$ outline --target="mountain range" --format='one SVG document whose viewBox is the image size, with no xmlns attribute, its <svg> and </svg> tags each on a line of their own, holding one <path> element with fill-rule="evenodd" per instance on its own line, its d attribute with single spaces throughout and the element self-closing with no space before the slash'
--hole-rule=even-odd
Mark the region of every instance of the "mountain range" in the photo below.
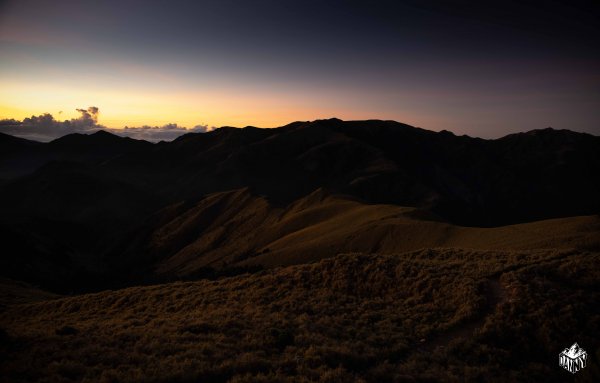
<svg viewBox="0 0 600 383">
<path fill-rule="evenodd" d="M 314 261 L 343 252 L 388 253 L 434 247 L 517 249 L 574 247 L 598 250 L 600 222 L 600 137 L 566 130 L 541 129 L 490 140 L 426 130 L 392 121 L 345 121 L 332 119 L 293 123 L 273 129 L 223 127 L 207 133 L 189 133 L 169 142 L 150 143 L 114 135 L 102 130 L 90 135 L 71 134 L 45 144 L 0 134 L 0 237 L 6 249 L 1 257 L 2 276 L 34 283 L 57 292 L 93 290 L 147 282 L 217 275 Z"/>
</svg>

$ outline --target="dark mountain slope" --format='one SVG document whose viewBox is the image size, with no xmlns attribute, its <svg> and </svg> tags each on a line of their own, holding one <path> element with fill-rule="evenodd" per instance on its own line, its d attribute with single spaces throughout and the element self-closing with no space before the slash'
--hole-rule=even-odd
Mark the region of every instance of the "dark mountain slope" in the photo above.
<svg viewBox="0 0 600 383">
<path fill-rule="evenodd" d="M 9 151 L 15 151 L 21 149 L 25 147 L 30 147 L 34 146 L 41 145 L 40 143 L 22 138 L 12 136 L 4 133 L 0 133 L 0 148 L 5 155 Z"/>
<path fill-rule="evenodd" d="M 101 130 L 90 135 L 80 134 L 70 134 L 45 144 L 13 137 L 2 133 L 0 139 L 0 179 L 12 179 L 30 174 L 53 161 L 71 161 L 89 164 L 98 164 L 115 157 L 128 153 L 139 155 L 144 150 L 154 146 L 149 142 L 120 137 Z"/>
<path fill-rule="evenodd" d="M 70 135 L 46 144 L 35 144 L 0 136 L 0 144 L 12 148 L 2 152 L 1 173 L 5 178 L 0 187 L 0 223 L 35 248 L 45 249 L 34 257 L 64 260 L 64 250 L 47 250 L 69 248 L 70 264 L 93 270 L 150 270 L 169 259 L 180 266 L 164 270 L 193 269 L 209 263 L 228 265 L 265 249 L 278 238 L 258 243 L 255 238 L 266 238 L 256 233 L 273 227 L 274 212 L 293 209 L 318 188 L 324 196 L 343 195 L 362 204 L 387 204 L 389 208 L 412 207 L 426 216 L 435 216 L 452 224 L 487 227 L 578 215 L 591 215 L 600 213 L 600 138 L 592 135 L 548 129 L 513 135 L 495 140 L 485 140 L 443 132 L 436 133 L 391 121 L 344 121 L 331 119 L 308 122 L 296 122 L 277 129 L 223 128 L 207 133 L 187 134 L 173 141 L 155 144 L 118 137 L 102 131 L 91 135 Z M 217 247 L 227 248 L 227 240 L 236 236 L 248 243 L 235 245 L 229 255 L 222 259 Z M 342 249 L 347 238 L 339 237 L 327 248 L 331 255 Z M 213 204 L 207 195 L 245 189 L 244 195 L 233 192 Z M 301 220 L 309 232 L 320 225 L 320 220 Z M 18 240 L 9 257 L 26 260 L 29 255 L 19 255 Z M 11 260 L 12 270 L 25 270 L 25 261 Z M 185 218 L 192 220 L 184 225 L 175 224 Z M 163 243 L 149 242 L 161 237 Z"/>
<path fill-rule="evenodd" d="M 496 140 L 485 140 L 464 136 L 458 137 L 448 132 L 437 133 L 390 121 L 343 121 L 333 119 L 294 123 L 277 129 L 223 128 L 204 134 L 187 134 L 170 143 L 152 144 L 118 137 L 105 132 L 99 132 L 89 136 L 70 135 L 41 146 L 47 162 L 54 160 L 66 160 L 96 165 L 93 172 L 103 172 L 163 196 L 167 204 L 180 200 L 200 199 L 205 194 L 248 187 L 257 194 L 267 196 L 270 201 L 284 206 L 320 187 L 336 192 L 353 195 L 372 203 L 389 203 L 427 208 L 455 223 L 480 226 L 490 226 L 557 217 L 597 213 L 600 205 L 596 196 L 600 190 L 600 138 L 585 134 L 548 129 L 509 136 Z"/>
<path fill-rule="evenodd" d="M 34 168 L 39 165 L 36 154 L 36 149 L 44 145 L 37 142 L 15 137 L 0 132 L 0 182 L 6 179 L 13 178 L 28 171 L 28 169 Z"/>
<path fill-rule="evenodd" d="M 94 166 L 78 162 L 52 161 L 32 174 L 5 185 L 0 191 L 1 208 L 0 225 L 3 248 L 0 263 L 5 276 L 48 286 L 56 290 L 70 292 L 73 288 L 86 290 L 105 286 L 100 275 L 109 272 L 102 258 L 103 254 L 114 246 L 114 242 L 126 231 L 141 224 L 145 218 L 161 206 L 160 201 L 151 194 L 133 184 L 124 182 L 106 173 L 95 171 Z"/>
<path fill-rule="evenodd" d="M 160 145 L 144 153 L 143 162 L 146 169 L 140 169 L 139 177 L 162 180 L 155 186 L 171 200 L 198 199 L 205 194 L 248 187 L 257 194 L 266 196 L 271 202 L 284 206 L 321 187 L 329 191 L 353 195 L 372 203 L 386 203 L 427 208 L 455 223 L 477 226 L 491 226 L 565 216 L 598 213 L 600 206 L 599 199 L 595 197 L 600 191 L 600 138 L 586 134 L 551 130 L 495 140 L 483 140 L 464 136 L 458 137 L 448 132 L 436 133 L 389 121 L 357 121 L 322 120 L 308 123 L 295 123 L 278 129 L 264 130 L 253 128 L 237 129 L 225 128 L 206 134 L 189 134 L 171 143 Z M 138 155 L 131 154 L 110 160 L 105 166 L 113 172 L 122 172 L 140 160 Z"/>
</svg>

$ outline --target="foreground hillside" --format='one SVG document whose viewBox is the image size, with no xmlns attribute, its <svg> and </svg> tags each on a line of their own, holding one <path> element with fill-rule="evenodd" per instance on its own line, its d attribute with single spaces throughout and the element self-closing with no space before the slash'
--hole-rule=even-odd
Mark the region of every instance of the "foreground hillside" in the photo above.
<svg viewBox="0 0 600 383">
<path fill-rule="evenodd" d="M 87 382 L 266 382 L 437 381 L 558 382 L 571 381 L 573 376 L 556 365 L 559 351 L 576 341 L 589 352 L 588 366 L 576 376 L 578 382 L 596 382 L 600 376 L 600 268 L 600 253 L 569 250 L 489 251 L 450 249 L 434 249 L 389 255 L 346 254 L 314 263 L 275 269 L 212 281 L 182 282 L 91 294 L 34 303 L 9 305 L 0 315 L 1 340 L 0 375 L 4 381 Z"/>
</svg>

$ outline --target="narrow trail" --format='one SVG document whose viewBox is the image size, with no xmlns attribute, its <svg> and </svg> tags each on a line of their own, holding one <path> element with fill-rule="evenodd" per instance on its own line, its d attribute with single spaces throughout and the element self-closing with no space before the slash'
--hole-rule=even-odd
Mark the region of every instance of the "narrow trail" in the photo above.
<svg viewBox="0 0 600 383">
<path fill-rule="evenodd" d="M 485 323 L 487 319 L 496 309 L 500 305 L 507 301 L 509 295 L 505 286 L 500 282 L 500 278 L 504 273 L 523 269 L 536 265 L 541 265 L 556 262 L 566 258 L 573 254 L 567 251 L 567 252 L 534 264 L 530 263 L 508 267 L 490 276 L 486 280 L 487 288 L 485 294 L 486 302 L 486 306 L 480 316 L 470 321 L 463 323 L 423 341 L 418 346 L 417 351 L 421 353 L 429 353 L 439 348 L 445 348 L 452 342 L 459 339 L 467 339 L 473 336 L 476 330 L 482 327 Z"/>
<path fill-rule="evenodd" d="M 507 298 L 507 294 L 506 290 L 499 281 L 500 275 L 486 281 L 487 288 L 485 293 L 486 301 L 486 306 L 481 316 L 475 319 L 459 325 L 422 342 L 419 347 L 420 352 L 431 352 L 439 348 L 445 348 L 453 341 L 457 339 L 466 339 L 472 336 L 478 328 L 482 327 L 489 315 L 495 311 L 497 306 L 505 302 Z"/>
</svg>

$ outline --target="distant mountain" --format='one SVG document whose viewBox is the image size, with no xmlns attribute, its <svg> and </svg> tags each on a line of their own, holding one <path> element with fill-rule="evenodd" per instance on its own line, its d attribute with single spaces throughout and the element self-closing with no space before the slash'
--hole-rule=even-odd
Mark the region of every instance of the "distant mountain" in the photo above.
<svg viewBox="0 0 600 383">
<path fill-rule="evenodd" d="M 17 150 L 23 148 L 23 147 L 39 145 L 40 143 L 22 138 L 16 137 L 0 132 L 0 144 L 3 152 L 10 150 Z"/>
<path fill-rule="evenodd" d="M 0 183 L 6 179 L 10 179 L 28 172 L 41 164 L 41 162 L 36 160 L 36 154 L 38 147 L 43 145 L 37 142 L 15 137 L 0 132 Z"/>
<path fill-rule="evenodd" d="M 421 242 L 389 241 L 395 229 L 390 217 L 404 216 L 428 223 L 417 230 L 462 226 L 492 227 L 563 217 L 591 215 L 600 213 L 600 137 L 563 130 L 543 129 L 489 140 L 429 131 L 390 121 L 344 121 L 333 119 L 294 123 L 274 129 L 224 127 L 208 133 L 189 133 L 171 142 L 151 143 L 116 136 L 103 130 L 91 135 L 72 134 L 45 144 L 0 135 L 0 230 L 10 251 L 4 252 L 0 261 L 5 275 L 34 282 L 63 283 L 62 289 L 82 281 L 106 283 L 105 275 L 154 274 L 180 275 L 206 269 L 274 262 L 267 260 L 280 254 L 289 260 L 301 251 L 314 253 L 314 259 L 341 251 L 368 251 L 408 249 L 427 245 L 428 235 Z M 390 233 L 373 233 L 367 242 L 364 233 L 385 227 Z M 447 243 L 436 233 L 430 245 Z M 297 231 L 296 240 L 283 237 Z M 371 243 L 358 249 L 350 244 Z M 336 226 L 347 228 L 336 235 Z M 469 241 L 457 241 L 462 246 L 469 246 Z M 281 222 L 288 216 L 290 227 Z"/>
</svg>

